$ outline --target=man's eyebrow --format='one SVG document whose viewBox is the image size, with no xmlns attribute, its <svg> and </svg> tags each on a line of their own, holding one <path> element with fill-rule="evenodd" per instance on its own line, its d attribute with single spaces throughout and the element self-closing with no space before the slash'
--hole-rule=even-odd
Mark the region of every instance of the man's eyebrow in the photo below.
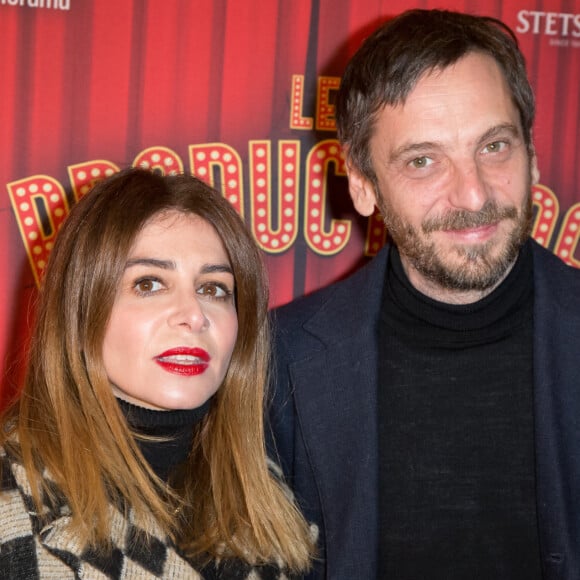
<svg viewBox="0 0 580 580">
<path fill-rule="evenodd" d="M 405 144 L 392 151 L 389 157 L 389 162 L 394 163 L 401 159 L 401 158 L 410 154 L 419 154 L 438 149 L 443 145 L 439 142 L 435 141 L 428 141 L 424 142 Z"/>
<path fill-rule="evenodd" d="M 482 144 L 502 134 L 509 133 L 510 136 L 516 138 L 522 138 L 522 133 L 518 126 L 511 123 L 505 123 L 492 127 L 483 134 L 479 139 L 479 143 Z"/>
<path fill-rule="evenodd" d="M 389 163 L 395 163 L 403 157 L 410 154 L 419 155 L 442 147 L 442 143 L 438 141 L 427 141 L 423 142 L 404 144 L 396 149 L 389 155 Z M 489 129 L 478 139 L 478 143 L 482 144 L 506 132 L 515 138 L 520 138 L 522 135 L 520 128 L 512 123 L 502 123 Z"/>
</svg>

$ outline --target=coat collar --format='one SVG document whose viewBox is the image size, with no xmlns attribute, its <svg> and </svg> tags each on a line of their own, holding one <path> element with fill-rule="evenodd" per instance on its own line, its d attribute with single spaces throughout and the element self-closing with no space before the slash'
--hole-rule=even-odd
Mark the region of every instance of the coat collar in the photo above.
<svg viewBox="0 0 580 580">
<path fill-rule="evenodd" d="M 315 314 L 304 323 L 303 330 L 310 334 L 311 340 L 306 340 L 290 368 L 293 383 L 296 387 L 295 399 L 307 450 L 318 486 L 326 536 L 327 574 L 329 578 L 371 578 L 376 576 L 377 501 L 377 420 L 376 416 L 377 346 L 376 335 L 389 249 L 385 247 L 377 257 L 347 280 L 332 288 Z M 341 550 L 344 545 L 353 548 L 347 551 Z"/>
<path fill-rule="evenodd" d="M 305 330 L 321 340 L 323 344 L 334 347 L 344 342 L 346 348 L 351 337 L 356 337 L 362 332 L 376 328 L 380 310 L 388 262 L 389 246 L 385 246 L 374 259 L 350 277 L 332 287 L 327 297 L 318 310 L 304 325 Z M 364 344 L 365 350 L 369 344 Z"/>
</svg>

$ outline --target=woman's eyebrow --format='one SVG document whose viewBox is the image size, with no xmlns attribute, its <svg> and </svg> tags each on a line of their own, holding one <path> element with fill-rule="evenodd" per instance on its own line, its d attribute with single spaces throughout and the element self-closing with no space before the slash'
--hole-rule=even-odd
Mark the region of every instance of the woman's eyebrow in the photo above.
<svg viewBox="0 0 580 580">
<path fill-rule="evenodd" d="M 151 266 L 165 270 L 169 270 L 176 269 L 176 265 L 174 261 L 170 260 L 166 260 L 151 258 L 132 258 L 127 261 L 125 265 L 125 269 L 135 266 L 141 265 L 142 266 Z"/>
<path fill-rule="evenodd" d="M 233 271 L 229 263 L 217 263 L 215 264 L 205 264 L 201 269 L 201 273 L 212 273 L 216 272 L 221 273 L 228 273 L 233 275 Z"/>
<path fill-rule="evenodd" d="M 125 268 L 126 269 L 136 266 L 148 266 L 168 270 L 173 270 L 177 269 L 176 263 L 171 260 L 167 260 L 152 258 L 132 258 L 126 261 Z M 229 263 L 206 263 L 201 268 L 201 272 L 205 274 L 210 273 L 224 273 L 233 274 L 233 270 Z"/>
</svg>

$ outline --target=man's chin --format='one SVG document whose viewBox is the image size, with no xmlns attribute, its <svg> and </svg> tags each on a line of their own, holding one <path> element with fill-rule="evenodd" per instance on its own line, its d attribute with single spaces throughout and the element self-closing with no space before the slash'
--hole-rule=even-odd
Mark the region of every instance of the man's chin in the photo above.
<svg viewBox="0 0 580 580">
<path fill-rule="evenodd" d="M 430 272 L 425 272 L 431 280 L 443 288 L 450 290 L 465 291 L 486 291 L 497 285 L 507 274 L 516 258 L 510 259 L 504 256 L 492 254 L 473 247 L 468 251 L 464 251 L 458 259 L 450 262 L 434 264 Z"/>
</svg>

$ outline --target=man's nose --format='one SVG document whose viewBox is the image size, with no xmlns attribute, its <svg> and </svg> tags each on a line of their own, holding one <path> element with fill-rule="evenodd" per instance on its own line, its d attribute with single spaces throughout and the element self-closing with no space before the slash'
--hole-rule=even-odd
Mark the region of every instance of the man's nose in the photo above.
<svg viewBox="0 0 580 580">
<path fill-rule="evenodd" d="M 485 177 L 481 169 L 476 162 L 472 161 L 470 163 L 454 166 L 454 178 L 449 196 L 449 200 L 452 206 L 459 209 L 475 212 L 481 210 L 489 198 L 488 186 L 485 180 Z"/>
</svg>

